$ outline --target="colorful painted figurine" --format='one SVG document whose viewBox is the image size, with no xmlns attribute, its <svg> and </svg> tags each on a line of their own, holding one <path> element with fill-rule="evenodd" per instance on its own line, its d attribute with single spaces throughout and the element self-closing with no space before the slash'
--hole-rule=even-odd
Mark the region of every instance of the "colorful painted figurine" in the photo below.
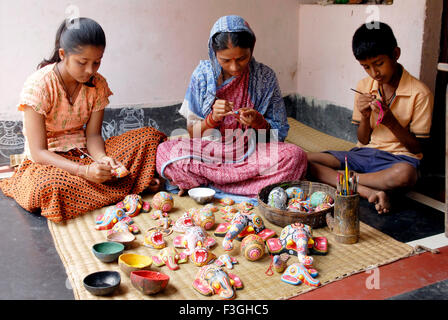
<svg viewBox="0 0 448 320">
<path fill-rule="evenodd" d="M 130 172 L 127 169 L 127 168 L 122 165 L 115 169 L 112 169 L 112 176 L 118 178 L 122 178 L 128 175 L 129 175 Z"/>
<path fill-rule="evenodd" d="M 151 214 L 151 218 L 155 220 L 160 219 L 164 217 L 168 217 L 168 213 L 166 212 L 161 211 L 163 210 L 156 210 Z"/>
<path fill-rule="evenodd" d="M 114 225 L 118 222 L 123 219 L 128 218 L 127 220 L 132 220 L 127 215 L 124 209 L 113 206 L 106 209 L 105 213 L 96 217 L 96 221 L 95 219 L 96 224 L 95 228 L 98 230 L 107 230 L 112 229 Z"/>
<path fill-rule="evenodd" d="M 194 223 L 189 212 L 185 212 L 182 216 L 177 219 L 173 227 L 173 230 L 180 233 L 183 233 L 188 229 L 193 226 L 194 226 Z"/>
<path fill-rule="evenodd" d="M 220 213 L 222 213 L 223 214 L 222 219 L 228 222 L 232 222 L 231 221 L 239 211 L 235 208 L 231 206 L 226 206 L 220 209 Z"/>
<path fill-rule="evenodd" d="M 202 209 L 192 213 L 192 217 L 194 224 L 203 228 L 206 230 L 209 230 L 213 228 L 215 224 L 215 215 L 213 211 L 209 210 L 203 210 Z"/>
<path fill-rule="evenodd" d="M 177 248 L 185 248 L 184 253 L 188 255 L 192 254 L 195 248 L 199 247 L 203 247 L 207 249 L 211 248 L 216 244 L 216 240 L 212 237 L 210 237 L 204 229 L 198 226 L 192 226 L 186 230 L 185 234 L 177 236 L 173 239 L 173 245 Z"/>
<path fill-rule="evenodd" d="M 226 197 L 221 199 L 220 199 L 219 203 L 223 206 L 230 206 L 234 204 L 235 202 L 234 200 L 228 197 Z"/>
<path fill-rule="evenodd" d="M 318 273 L 315 269 L 307 268 L 299 263 L 294 263 L 288 267 L 284 273 L 281 277 L 281 280 L 289 284 L 295 285 L 299 285 L 303 282 L 310 286 L 317 287 L 321 285 L 320 281 L 313 278 L 317 277 Z"/>
<path fill-rule="evenodd" d="M 289 199 L 298 199 L 299 201 L 307 199 L 306 198 L 306 194 L 300 187 L 294 186 L 286 189 L 285 191 Z"/>
<path fill-rule="evenodd" d="M 283 273 L 287 266 L 287 262 L 290 256 L 286 253 L 281 253 L 283 254 L 273 256 L 273 264 L 274 270 L 278 273 Z"/>
<path fill-rule="evenodd" d="M 237 260 L 235 257 L 231 257 L 227 254 L 224 254 L 220 256 L 215 260 L 214 264 L 221 267 L 226 267 L 229 269 L 233 269 L 233 265 L 239 262 Z"/>
<path fill-rule="evenodd" d="M 251 261 L 255 261 L 259 259 L 264 255 L 265 251 L 265 242 L 260 236 L 253 234 L 247 236 L 242 240 L 241 245 L 241 251 L 247 260 Z"/>
<path fill-rule="evenodd" d="M 130 232 L 133 234 L 137 234 L 141 231 L 131 218 L 124 218 L 116 223 L 111 229 L 107 231 L 107 235 L 118 232 Z"/>
<path fill-rule="evenodd" d="M 171 270 L 175 270 L 179 269 L 179 265 L 177 264 L 185 263 L 188 261 L 188 257 L 189 256 L 184 253 L 178 253 L 176 249 L 172 247 L 166 247 L 160 251 L 158 255 L 152 256 L 152 258 L 154 265 L 160 267 L 164 265 L 165 265 Z"/>
<path fill-rule="evenodd" d="M 136 194 L 132 194 L 126 196 L 123 201 L 124 208 L 126 212 L 129 217 L 134 217 L 138 215 L 142 209 L 143 207 L 143 201 L 141 196 Z"/>
<path fill-rule="evenodd" d="M 155 194 L 152 199 L 152 207 L 156 210 L 161 210 L 164 212 L 168 212 L 172 209 L 174 205 L 174 201 L 172 196 L 167 192 L 163 191 L 162 191 Z"/>
<path fill-rule="evenodd" d="M 308 267 L 312 266 L 313 262 L 313 258 L 309 256 L 309 252 L 313 252 L 319 254 L 325 254 L 328 252 L 326 238 L 322 237 L 316 237 L 318 244 L 316 245 L 312 237 L 312 230 L 310 226 L 299 223 L 293 223 L 295 224 L 288 225 L 283 228 L 279 238 L 274 238 L 266 240 L 266 247 L 271 254 L 278 254 L 285 252 L 292 255 L 296 255 L 300 263 Z M 314 250 L 315 245 L 319 247 L 318 250 Z"/>
<path fill-rule="evenodd" d="M 160 219 L 157 221 L 158 226 L 163 230 L 161 230 L 166 236 L 172 233 L 172 221 L 169 217 L 165 217 Z"/>
<path fill-rule="evenodd" d="M 272 207 L 279 209 L 286 209 L 287 207 L 288 196 L 283 188 L 279 187 L 274 187 L 270 192 L 268 196 L 268 199 L 267 204 Z"/>
<path fill-rule="evenodd" d="M 152 227 L 146 231 L 144 238 L 143 245 L 151 248 L 158 249 L 162 249 L 166 247 L 166 242 L 164 239 L 164 235 L 162 231 L 161 231 L 159 227 Z"/>
<path fill-rule="evenodd" d="M 203 266 L 198 272 L 193 283 L 193 288 L 197 290 L 200 293 L 207 296 L 211 295 L 216 294 L 222 299 L 230 300 L 236 297 L 235 290 L 243 288 L 243 285 L 239 277 L 233 274 L 228 273 L 220 267 L 213 264 L 208 264 L 210 265 Z"/>
<path fill-rule="evenodd" d="M 321 204 L 326 203 L 332 204 L 334 202 L 333 198 L 329 196 L 326 192 L 321 191 L 317 191 L 310 195 L 310 202 L 313 207 L 316 207 Z"/>
<path fill-rule="evenodd" d="M 213 262 L 216 258 L 216 255 L 208 250 L 208 249 L 202 247 L 198 247 L 193 250 L 193 252 L 189 257 L 190 261 L 197 266 L 201 267 L 208 264 Z"/>
<path fill-rule="evenodd" d="M 206 211 L 210 211 L 214 213 L 215 213 L 219 210 L 218 207 L 211 203 L 210 203 L 206 205 L 202 208 L 201 207 L 201 212 L 202 210 Z"/>
<path fill-rule="evenodd" d="M 237 207 L 238 207 L 239 211 L 240 211 L 244 213 L 249 213 L 252 209 L 253 211 L 254 206 L 253 204 L 247 201 L 241 201 L 243 202 L 239 203 Z"/>
<path fill-rule="evenodd" d="M 266 240 L 274 236 L 275 236 L 275 231 L 266 228 L 263 221 L 261 217 L 255 213 L 250 214 L 246 214 L 239 212 L 235 216 L 230 223 L 223 223 L 219 224 L 214 233 L 217 236 L 225 236 L 222 243 L 224 250 L 229 251 L 233 249 L 233 245 L 232 242 L 234 239 L 241 240 L 246 236 L 250 234 L 256 234 L 260 236 L 263 240 Z"/>
</svg>

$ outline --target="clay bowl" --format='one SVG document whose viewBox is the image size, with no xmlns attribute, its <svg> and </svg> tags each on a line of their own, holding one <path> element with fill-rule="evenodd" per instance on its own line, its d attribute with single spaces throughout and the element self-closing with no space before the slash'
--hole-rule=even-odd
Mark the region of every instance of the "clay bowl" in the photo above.
<svg viewBox="0 0 448 320">
<path fill-rule="evenodd" d="M 127 275 L 129 276 L 132 271 L 136 271 L 149 269 L 152 263 L 152 259 L 151 258 L 147 256 L 129 253 L 127 253 L 119 256 L 118 261 L 119 266 L 122 271 Z"/>
<path fill-rule="evenodd" d="M 99 272 L 91 273 L 84 278 L 83 282 L 84 286 L 88 291 L 94 295 L 100 296 L 107 295 L 111 294 L 113 291 L 119 287 L 121 280 L 120 274 L 115 271 L 101 271 Z"/>
<path fill-rule="evenodd" d="M 124 249 L 125 248 L 123 244 L 117 242 L 107 241 L 108 242 L 104 242 L 98 243 L 92 246 L 92 250 L 94 254 L 100 261 L 105 262 L 111 262 L 116 261 L 119 256 L 123 253 Z"/>
<path fill-rule="evenodd" d="M 159 272 L 144 270 L 136 271 L 131 272 L 130 276 L 131 282 L 133 286 L 144 294 L 148 295 L 157 293 L 163 290 L 167 285 L 170 279 L 168 275 Z"/>
<path fill-rule="evenodd" d="M 123 244 L 125 247 L 125 249 L 129 249 L 132 245 L 133 241 L 136 239 L 135 235 L 130 232 L 114 232 L 112 233 L 107 235 L 107 239 L 108 241 L 117 242 Z"/>
<path fill-rule="evenodd" d="M 202 204 L 208 203 L 213 201 L 216 191 L 210 188 L 199 187 L 197 188 L 193 188 L 188 191 L 189 196 L 194 199 L 197 203 Z"/>
</svg>

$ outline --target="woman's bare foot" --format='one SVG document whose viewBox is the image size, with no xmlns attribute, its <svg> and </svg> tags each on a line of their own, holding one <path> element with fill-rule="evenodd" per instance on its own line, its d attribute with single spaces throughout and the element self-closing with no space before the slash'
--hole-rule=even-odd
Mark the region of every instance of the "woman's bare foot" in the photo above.
<svg viewBox="0 0 448 320">
<path fill-rule="evenodd" d="M 391 205 L 389 199 L 385 191 L 373 191 L 368 198 L 368 201 L 375 204 L 375 207 L 378 213 L 379 214 L 388 213 L 390 209 Z"/>
<path fill-rule="evenodd" d="M 181 190 L 178 192 L 178 196 L 184 196 L 186 194 L 186 190 L 185 190 L 181 188 L 178 188 Z"/>
<path fill-rule="evenodd" d="M 162 186 L 162 185 L 161 181 L 157 178 L 153 178 L 150 183 L 150 184 L 148 188 L 151 192 L 155 193 L 161 190 Z"/>
</svg>

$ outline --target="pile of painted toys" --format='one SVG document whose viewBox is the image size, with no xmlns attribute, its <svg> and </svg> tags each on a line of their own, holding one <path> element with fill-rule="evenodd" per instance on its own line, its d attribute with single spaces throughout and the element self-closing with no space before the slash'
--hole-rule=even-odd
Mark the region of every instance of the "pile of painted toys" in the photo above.
<svg viewBox="0 0 448 320">
<path fill-rule="evenodd" d="M 267 204 L 272 207 L 283 210 L 288 210 L 294 212 L 311 213 L 321 211 L 330 208 L 334 205 L 334 199 L 324 191 L 316 191 L 311 194 L 306 194 L 303 189 L 297 186 L 293 186 L 286 189 L 286 190 L 279 186 L 272 189 L 269 194 Z"/>
<path fill-rule="evenodd" d="M 327 254 L 327 239 L 322 237 L 312 237 L 311 227 L 297 223 L 284 227 L 278 239 L 275 232 L 265 227 L 262 217 L 258 214 L 250 202 L 242 202 L 236 205 L 231 198 L 220 199 L 218 206 L 210 203 L 200 208 L 189 208 L 173 223 L 168 213 L 174 207 L 174 199 L 166 192 L 158 192 L 153 198 L 151 203 L 143 201 L 139 195 L 129 195 L 121 202 L 110 208 L 96 219 L 96 230 L 107 230 L 107 242 L 94 245 L 93 252 L 101 261 L 118 261 L 120 269 L 130 277 L 132 285 L 145 294 L 154 294 L 164 289 L 168 284 L 169 276 L 163 273 L 149 270 L 151 265 L 159 267 L 165 266 L 171 270 L 180 269 L 179 264 L 190 262 L 199 268 L 192 285 L 195 290 L 204 295 L 216 294 L 222 299 L 232 299 L 236 297 L 236 290 L 244 287 L 239 277 L 229 272 L 237 262 L 236 258 L 227 254 L 217 256 L 211 250 L 217 243 L 216 239 L 208 234 L 212 229 L 215 236 L 223 237 L 222 248 L 229 252 L 234 250 L 233 240 L 241 241 L 240 254 L 250 261 L 260 260 L 265 254 L 271 255 L 270 275 L 273 275 L 272 268 L 278 273 L 282 273 L 281 280 L 287 283 L 296 285 L 303 282 L 312 286 L 317 286 L 321 283 L 315 279 L 317 272 L 313 267 L 313 259 L 310 254 Z M 158 226 L 146 230 L 142 244 L 152 249 L 158 250 L 157 254 L 147 256 L 122 252 L 126 248 L 131 248 L 136 233 L 140 233 L 140 229 L 131 219 L 141 212 L 146 212 L 152 219 L 157 220 Z M 172 246 L 169 246 L 166 239 L 173 231 L 180 234 L 173 237 Z M 289 255 L 297 256 L 297 262 L 287 266 Z M 216 225 L 216 214 L 220 214 L 224 222 Z M 94 292 L 86 282 L 85 287 Z M 114 286 L 117 282 L 115 273 Z M 113 278 L 110 273 L 106 276 Z"/>
</svg>

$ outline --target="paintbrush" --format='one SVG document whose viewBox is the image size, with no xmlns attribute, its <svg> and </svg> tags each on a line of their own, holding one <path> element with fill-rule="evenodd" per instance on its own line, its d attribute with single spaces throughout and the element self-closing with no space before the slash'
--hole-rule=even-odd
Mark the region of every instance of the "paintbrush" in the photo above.
<svg viewBox="0 0 448 320">
<path fill-rule="evenodd" d="M 75 148 L 79 151 L 84 155 L 91 159 L 92 161 L 96 162 L 96 161 L 93 157 L 88 154 L 84 152 L 79 148 L 75 146 Z"/>
<path fill-rule="evenodd" d="M 346 190 L 348 196 L 349 194 L 349 189 L 348 182 L 349 178 L 348 171 L 347 156 L 345 156 L 345 168 L 346 184 Z"/>
</svg>

